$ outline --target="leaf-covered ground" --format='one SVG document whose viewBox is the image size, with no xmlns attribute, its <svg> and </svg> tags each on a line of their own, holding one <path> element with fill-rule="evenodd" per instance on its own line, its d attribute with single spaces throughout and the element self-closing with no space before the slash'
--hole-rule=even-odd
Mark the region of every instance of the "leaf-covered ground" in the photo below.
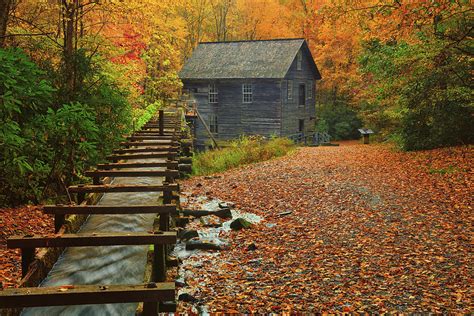
<svg viewBox="0 0 474 316">
<path fill-rule="evenodd" d="M 25 206 L 17 208 L 4 208 L 0 209 L 0 281 L 4 287 L 12 287 L 17 285 L 21 278 L 21 258 L 19 249 L 6 249 L 6 241 L 9 236 L 16 235 L 43 233 L 50 233 L 54 232 L 54 221 L 52 216 L 43 214 L 42 210 L 35 206 Z"/>
<path fill-rule="evenodd" d="M 226 172 L 218 178 L 193 178 L 182 183 L 182 190 L 192 192 L 194 196 L 205 195 L 236 203 L 236 208 L 263 216 L 265 220 L 251 229 L 229 233 L 230 249 L 204 259 L 201 265 L 190 269 L 194 277 L 185 281 L 191 286 L 198 289 L 193 295 L 209 306 L 209 312 L 299 312 L 338 311 L 473 312 L 473 215 L 472 210 L 473 150 L 467 146 L 412 153 L 395 152 L 384 146 L 346 143 L 339 147 L 302 148 L 292 155 Z M 246 250 L 252 242 L 257 246 L 256 250 Z M 290 215 L 278 216 L 284 211 L 293 211 Z"/>
</svg>

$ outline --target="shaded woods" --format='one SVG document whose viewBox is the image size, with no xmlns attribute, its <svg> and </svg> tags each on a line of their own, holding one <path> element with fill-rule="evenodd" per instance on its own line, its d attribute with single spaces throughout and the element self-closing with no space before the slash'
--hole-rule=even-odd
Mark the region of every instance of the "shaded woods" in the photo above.
<svg viewBox="0 0 474 316">
<path fill-rule="evenodd" d="M 62 193 L 65 186 L 81 179 L 84 168 L 101 160 L 125 132 L 157 106 L 157 101 L 176 95 L 180 87 L 177 71 L 199 41 L 218 41 L 302 37 L 307 40 L 324 79 L 318 87 L 318 130 L 329 131 L 336 138 L 351 138 L 356 136 L 355 129 L 363 125 L 374 129 L 381 140 L 392 139 L 404 149 L 411 150 L 472 142 L 472 126 L 471 77 L 472 51 L 468 45 L 472 38 L 472 9 L 468 0 L 419 1 L 365 0 L 162 0 L 126 1 L 58 0 L 54 1 L 0 0 L 0 153 L 0 205 L 39 200 Z"/>
</svg>

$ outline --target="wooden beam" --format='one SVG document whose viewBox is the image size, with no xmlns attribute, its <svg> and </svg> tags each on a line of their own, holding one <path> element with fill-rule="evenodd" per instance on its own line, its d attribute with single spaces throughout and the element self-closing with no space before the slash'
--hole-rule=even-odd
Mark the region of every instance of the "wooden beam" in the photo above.
<svg viewBox="0 0 474 316">
<path fill-rule="evenodd" d="M 176 161 L 168 161 L 166 162 L 132 162 L 116 163 L 112 163 L 98 164 L 97 167 L 99 169 L 107 169 L 107 170 L 111 169 L 132 168 L 142 168 L 161 167 L 165 167 L 169 169 L 174 169 L 178 168 L 178 162 Z"/>
<path fill-rule="evenodd" d="M 103 185 L 86 185 L 70 186 L 68 189 L 70 193 L 106 193 L 129 192 L 154 192 L 177 191 L 178 189 L 178 184 L 154 185 L 129 185 L 123 184 L 111 185 L 105 184 Z"/>
<path fill-rule="evenodd" d="M 165 283 L 152 283 L 136 285 L 83 285 L 47 287 L 17 288 L 7 288 L 0 292 L 0 308 L 16 308 L 33 307 L 56 306 L 99 304 L 103 304 L 133 302 L 147 302 L 170 301 L 175 300 L 175 287 L 174 282 L 169 282 Z"/>
<path fill-rule="evenodd" d="M 149 129 L 145 130 L 139 130 L 134 132 L 134 134 L 154 134 L 159 133 L 159 130 L 153 129 Z M 164 131 L 165 135 L 167 133 L 175 134 L 176 133 L 175 129 L 165 129 Z"/>
<path fill-rule="evenodd" d="M 176 141 L 167 140 L 163 140 L 161 141 L 150 141 L 142 142 L 144 141 L 128 142 L 121 142 L 120 145 L 123 146 L 161 146 L 165 145 L 173 147 L 177 146 L 180 144 Z"/>
<path fill-rule="evenodd" d="M 33 235 L 33 237 L 17 236 L 13 236 L 7 239 L 7 248 L 16 248 L 29 249 L 33 248 L 70 247 L 99 246 L 126 245 L 158 245 L 171 244 L 176 242 L 176 232 L 163 232 L 134 232 L 100 233 L 65 234 L 61 235 L 47 235 L 43 236 L 39 235 Z"/>
<path fill-rule="evenodd" d="M 132 141 L 141 140 L 176 140 L 179 138 L 176 136 L 165 135 L 159 136 L 160 135 L 155 136 L 151 136 L 149 135 L 147 136 L 128 136 L 127 139 Z"/>
<path fill-rule="evenodd" d="M 88 177 L 147 177 L 179 177 L 179 174 L 178 170 L 95 170 L 91 171 L 86 171 L 85 174 Z"/>
<path fill-rule="evenodd" d="M 131 159 L 146 159 L 159 158 L 163 158 L 174 159 L 177 154 L 176 152 L 164 152 L 160 153 L 148 153 L 126 154 L 116 154 L 108 156 L 107 157 L 106 159 L 110 161 L 128 160 Z"/>
<path fill-rule="evenodd" d="M 170 214 L 176 214 L 176 205 L 172 204 L 167 204 L 165 205 L 151 205 L 153 206 L 145 205 L 123 206 L 88 205 L 49 205 L 43 206 L 44 213 L 49 214 L 60 214 L 64 215 L 69 214 L 139 214 L 154 213 L 161 214 L 165 213 Z"/>
<path fill-rule="evenodd" d="M 129 136 L 164 136 L 175 137 L 179 137 L 179 135 L 177 133 L 173 132 L 174 133 L 169 133 L 159 134 L 159 132 L 144 132 L 138 131 Z"/>
<path fill-rule="evenodd" d="M 118 149 L 113 151 L 114 154 L 139 153 L 148 152 L 170 152 L 177 153 L 179 149 L 180 148 L 174 147 L 144 147 L 142 148 L 138 148 Z"/>
</svg>

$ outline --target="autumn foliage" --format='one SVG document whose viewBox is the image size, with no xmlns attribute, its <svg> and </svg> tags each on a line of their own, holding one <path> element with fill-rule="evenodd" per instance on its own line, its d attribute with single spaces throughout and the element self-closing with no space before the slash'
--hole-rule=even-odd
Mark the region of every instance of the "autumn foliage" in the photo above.
<svg viewBox="0 0 474 316">
<path fill-rule="evenodd" d="M 472 297 L 471 239 L 472 207 L 472 175 L 473 155 L 472 148 L 460 147 L 410 153 L 396 152 L 386 146 L 370 146 L 353 143 L 342 143 L 340 147 L 301 148 L 296 154 L 218 174 L 213 177 L 198 177 L 184 182 L 182 186 L 188 200 L 186 207 L 198 207 L 203 196 L 234 202 L 239 210 L 256 214 L 262 217 L 263 221 L 244 231 L 232 232 L 219 236 L 230 243 L 229 249 L 218 253 L 199 254 L 186 260 L 181 272 L 189 286 L 183 289 L 196 297 L 210 312 L 269 313 L 327 312 L 392 313 L 469 313 L 474 307 Z M 180 311 L 188 311 L 189 305 L 183 304 Z"/>
</svg>

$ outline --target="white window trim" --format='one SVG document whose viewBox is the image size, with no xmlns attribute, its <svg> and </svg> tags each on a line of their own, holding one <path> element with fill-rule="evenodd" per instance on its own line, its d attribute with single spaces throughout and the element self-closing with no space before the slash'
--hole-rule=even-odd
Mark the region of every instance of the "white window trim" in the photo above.
<svg viewBox="0 0 474 316">
<path fill-rule="evenodd" d="M 294 89 L 293 88 L 293 80 L 288 80 L 287 83 L 287 99 L 289 100 L 293 100 Z M 291 94 L 290 92 L 291 90 Z"/>
<path fill-rule="evenodd" d="M 243 83 L 242 86 L 242 102 L 246 104 L 254 103 L 253 102 L 253 85 L 250 83 Z M 246 96 L 250 98 L 250 101 L 246 100 Z M 250 88 L 250 89 L 247 88 L 251 87 Z"/>
<path fill-rule="evenodd" d="M 217 104 L 218 102 L 218 90 L 216 84 L 212 83 L 211 82 L 208 86 L 208 100 L 210 104 Z"/>
</svg>

